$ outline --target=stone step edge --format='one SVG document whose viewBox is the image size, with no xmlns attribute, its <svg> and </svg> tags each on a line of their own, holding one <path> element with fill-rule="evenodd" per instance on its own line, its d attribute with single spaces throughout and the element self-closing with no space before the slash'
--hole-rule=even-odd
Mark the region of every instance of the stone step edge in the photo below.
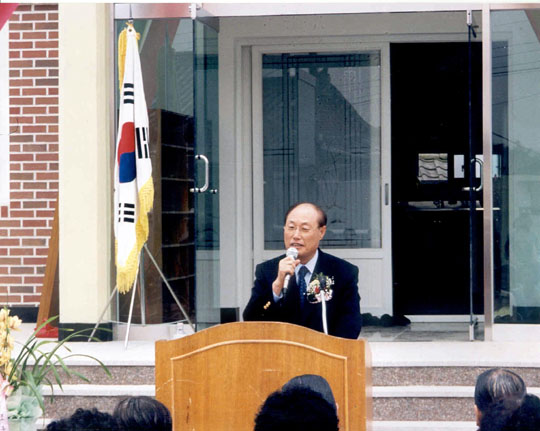
<svg viewBox="0 0 540 431">
<path fill-rule="evenodd" d="M 372 431 L 416 431 L 420 430 L 439 431 L 476 431 L 477 427 L 475 421 L 457 421 L 453 422 L 437 421 L 372 421 Z"/>
<path fill-rule="evenodd" d="M 373 398 L 474 398 L 474 386 L 441 386 L 433 385 L 431 386 L 376 386 L 372 387 L 372 394 Z M 528 393 L 540 396 L 540 388 L 536 387 L 527 388 Z"/>
<path fill-rule="evenodd" d="M 51 396 L 52 393 L 56 397 L 79 396 L 91 397 L 94 396 L 109 396 L 113 397 L 122 396 L 146 396 L 155 397 L 155 385 L 118 385 L 114 384 L 108 385 L 82 384 L 63 384 L 61 389 L 59 385 L 53 385 L 52 390 L 50 386 L 44 386 L 41 393 L 45 396 Z"/>
<path fill-rule="evenodd" d="M 372 388 L 372 394 L 373 398 L 470 398 L 474 397 L 474 386 L 376 386 Z M 62 389 L 57 385 L 53 385 L 54 397 L 71 396 L 84 396 L 88 397 L 97 396 L 139 396 L 144 395 L 153 397 L 155 394 L 155 385 L 112 385 L 75 384 L 73 385 L 62 385 Z M 540 396 L 540 387 L 528 388 L 528 393 Z M 47 396 L 51 395 L 51 386 L 43 386 L 43 395 Z"/>
<path fill-rule="evenodd" d="M 415 431 L 419 430 L 440 431 L 476 431 L 477 427 L 475 423 L 471 421 L 455 422 L 433 421 L 372 421 L 372 431 Z M 36 424 L 37 431 L 46 429 L 47 425 L 53 421 L 53 419 L 45 418 L 39 418 Z"/>
</svg>

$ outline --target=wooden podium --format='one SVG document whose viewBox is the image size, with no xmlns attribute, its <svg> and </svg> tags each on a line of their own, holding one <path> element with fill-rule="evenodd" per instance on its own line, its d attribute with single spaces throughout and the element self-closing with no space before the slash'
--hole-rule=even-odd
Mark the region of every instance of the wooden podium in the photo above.
<svg viewBox="0 0 540 431">
<path fill-rule="evenodd" d="M 239 322 L 216 326 L 177 340 L 156 342 L 156 398 L 170 409 L 175 431 L 185 430 L 212 431 L 228 429 L 238 431 L 252 431 L 256 413 L 269 394 L 278 389 L 292 377 L 303 374 L 319 374 L 329 382 L 337 403 L 341 430 L 362 431 L 371 429 L 372 408 L 371 399 L 371 353 L 365 340 L 352 340 L 329 336 L 300 326 L 275 322 Z"/>
</svg>

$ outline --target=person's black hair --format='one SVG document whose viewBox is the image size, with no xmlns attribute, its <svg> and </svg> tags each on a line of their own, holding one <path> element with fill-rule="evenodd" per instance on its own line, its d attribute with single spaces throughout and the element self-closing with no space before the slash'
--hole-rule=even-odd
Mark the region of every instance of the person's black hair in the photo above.
<svg viewBox="0 0 540 431">
<path fill-rule="evenodd" d="M 172 431 L 172 421 L 170 413 L 167 407 L 160 402 L 152 398 L 145 396 L 133 396 L 125 399 L 119 402 L 115 408 L 113 415 L 117 422 L 120 431 Z"/>
<path fill-rule="evenodd" d="M 296 208 L 301 205 L 309 205 L 311 206 L 318 212 L 319 216 L 319 227 L 322 227 L 327 225 L 327 216 L 323 209 L 321 207 L 314 203 L 310 202 L 298 202 L 289 207 L 289 208 L 286 213 L 284 219 L 284 224 L 286 224 L 289 214 Z"/>
<path fill-rule="evenodd" d="M 517 374 L 509 370 L 498 368 L 485 371 L 478 376 L 476 384 L 474 397 L 477 408 L 482 412 L 486 411 L 493 403 L 498 403 L 505 406 L 510 409 L 519 407 L 526 394 L 526 386 L 522 378 Z M 506 403 L 499 403 L 504 400 Z"/>
<path fill-rule="evenodd" d="M 334 396 L 331 388 L 327 380 L 321 376 L 312 374 L 303 374 L 295 377 L 291 379 L 284 385 L 283 384 L 282 390 L 286 390 L 299 387 L 309 388 L 318 393 L 331 405 L 336 409 L 336 404 Z"/>
<path fill-rule="evenodd" d="M 528 394 L 523 399 L 519 407 L 512 410 L 507 404 L 508 400 L 501 400 L 493 404 L 486 410 L 481 419 L 479 431 L 538 431 L 540 428 L 540 400 L 537 396 Z"/>
<path fill-rule="evenodd" d="M 523 401 L 519 409 L 515 411 L 515 412 L 509 420 L 504 429 L 506 431 L 536 431 L 540 430 L 540 400 L 536 395 L 528 394 Z"/>
<path fill-rule="evenodd" d="M 90 410 L 78 408 L 72 416 L 53 421 L 47 425 L 47 431 L 118 431 L 116 420 L 108 413 L 99 411 L 95 408 Z"/>
<path fill-rule="evenodd" d="M 297 431 L 301 430 L 318 431 L 338 431 L 339 427 L 339 422 L 335 408 L 329 403 L 317 392 L 305 387 L 296 387 L 294 388 L 274 392 L 269 396 L 261 407 L 255 419 L 255 424 L 254 431 Z"/>
</svg>

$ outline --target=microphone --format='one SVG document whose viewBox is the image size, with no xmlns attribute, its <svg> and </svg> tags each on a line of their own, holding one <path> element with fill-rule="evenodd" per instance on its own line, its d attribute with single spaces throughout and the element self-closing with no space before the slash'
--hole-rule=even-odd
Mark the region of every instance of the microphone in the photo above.
<svg viewBox="0 0 540 431">
<path fill-rule="evenodd" d="M 286 253 L 286 257 L 293 257 L 294 260 L 296 260 L 298 256 L 298 251 L 295 247 L 291 247 L 287 249 Z M 285 278 L 282 290 L 284 297 L 286 294 L 288 289 L 288 285 L 291 275 L 287 274 Z"/>
</svg>

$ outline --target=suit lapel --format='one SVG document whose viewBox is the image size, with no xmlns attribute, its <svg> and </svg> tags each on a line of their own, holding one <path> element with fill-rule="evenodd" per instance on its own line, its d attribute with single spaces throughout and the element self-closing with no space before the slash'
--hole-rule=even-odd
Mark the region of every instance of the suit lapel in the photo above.
<svg viewBox="0 0 540 431">
<path fill-rule="evenodd" d="M 311 279 L 312 280 L 314 279 L 316 274 L 318 274 L 322 272 L 324 273 L 323 266 L 324 268 L 324 263 L 325 259 L 324 254 L 319 248 L 319 254 L 314 270 L 312 274 Z"/>
</svg>

